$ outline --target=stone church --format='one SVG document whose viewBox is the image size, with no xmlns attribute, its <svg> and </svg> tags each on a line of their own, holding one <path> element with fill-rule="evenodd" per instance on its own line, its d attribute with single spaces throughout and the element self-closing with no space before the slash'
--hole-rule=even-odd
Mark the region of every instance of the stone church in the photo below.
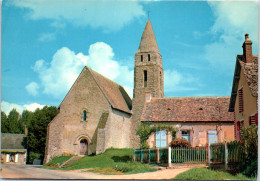
<svg viewBox="0 0 260 181">
<path fill-rule="evenodd" d="M 227 139 L 234 140 L 234 120 L 232 114 L 228 112 L 229 97 L 187 98 L 164 98 L 164 73 L 162 59 L 151 24 L 150 20 L 148 20 L 141 38 L 140 46 L 135 55 L 134 82 L 134 90 L 133 99 L 132 101 L 122 86 L 85 66 L 77 79 L 59 106 L 59 113 L 50 123 L 48 127 L 45 156 L 45 162 L 48 162 L 52 157 L 71 154 L 74 155 L 81 155 L 98 154 L 103 152 L 109 148 L 139 148 L 139 139 L 136 135 L 136 128 L 140 122 L 146 123 L 150 125 L 159 124 L 169 124 L 180 128 L 177 137 L 183 137 L 191 141 L 193 146 L 200 146 L 212 141 L 219 142 Z M 166 147 L 171 140 L 171 135 L 166 131 L 162 130 L 150 137 L 148 141 L 150 147 Z"/>
</svg>

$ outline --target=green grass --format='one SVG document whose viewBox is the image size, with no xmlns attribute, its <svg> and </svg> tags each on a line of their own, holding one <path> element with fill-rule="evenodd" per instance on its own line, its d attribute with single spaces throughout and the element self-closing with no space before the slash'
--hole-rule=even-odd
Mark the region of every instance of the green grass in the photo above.
<svg viewBox="0 0 260 181">
<path fill-rule="evenodd" d="M 94 168 L 89 171 L 96 172 L 97 172 L 105 174 L 123 174 L 138 173 L 154 171 L 156 170 L 149 165 L 136 162 L 132 161 L 134 150 L 132 149 L 109 149 L 105 151 L 107 152 L 98 155 L 92 156 L 86 156 L 78 160 L 64 168 L 62 169 L 69 170 L 83 169 L 90 168 Z"/>
<path fill-rule="evenodd" d="M 44 168 L 51 168 L 56 169 L 54 168 L 59 168 L 59 164 L 60 165 L 72 157 L 74 155 L 68 155 L 70 156 L 65 156 L 55 157 L 49 162 L 43 166 L 41 167 Z"/>
<path fill-rule="evenodd" d="M 215 171 L 205 168 L 193 168 L 189 170 L 180 174 L 173 178 L 173 179 L 178 180 L 223 180 L 227 179 L 236 180 L 251 180 L 245 176 L 241 174 L 235 175 L 235 176 L 230 174 L 226 172 L 220 171 Z"/>
</svg>

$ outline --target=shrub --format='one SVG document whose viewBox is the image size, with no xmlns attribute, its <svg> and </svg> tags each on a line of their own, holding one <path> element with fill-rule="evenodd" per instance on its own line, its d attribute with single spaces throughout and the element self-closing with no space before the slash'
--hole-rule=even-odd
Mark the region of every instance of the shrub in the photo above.
<svg viewBox="0 0 260 181">
<path fill-rule="evenodd" d="M 34 159 L 40 159 L 40 158 L 42 155 L 40 153 L 30 152 L 29 163 L 33 163 Z"/>
<path fill-rule="evenodd" d="M 190 148 L 191 146 L 190 142 L 187 140 L 183 138 L 177 138 L 179 139 L 174 139 L 170 144 L 171 147 L 173 148 L 177 148 L 181 147 L 181 148 L 185 147 Z"/>
</svg>

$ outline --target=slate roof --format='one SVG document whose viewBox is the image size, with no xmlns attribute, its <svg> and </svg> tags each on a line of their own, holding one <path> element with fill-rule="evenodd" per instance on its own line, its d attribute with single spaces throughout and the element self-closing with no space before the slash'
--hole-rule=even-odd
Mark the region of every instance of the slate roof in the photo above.
<svg viewBox="0 0 260 181">
<path fill-rule="evenodd" d="M 116 109 L 129 113 L 131 113 L 132 106 L 132 102 L 130 98 L 127 93 L 122 86 L 107 78 L 95 71 L 86 66 L 84 67 L 89 70 L 93 76 L 98 85 L 108 101 L 114 109 Z"/>
<path fill-rule="evenodd" d="M 149 19 L 148 20 L 146 24 L 145 28 L 142 35 L 138 51 L 136 52 L 158 52 L 159 54 L 159 50 L 156 40 L 151 23 Z"/>
<path fill-rule="evenodd" d="M 25 149 L 23 145 L 22 146 L 23 138 L 26 137 L 25 134 L 21 134 L 5 133 L 1 133 L 1 150 L 7 150 L 11 149 L 12 150 L 16 150 L 16 149 L 18 150 Z"/>
<path fill-rule="evenodd" d="M 251 92 L 252 96 L 257 97 L 258 95 L 258 56 L 254 55 L 253 55 L 252 59 L 253 57 L 252 63 L 245 63 L 245 60 L 243 55 L 237 55 L 236 63 L 233 81 L 232 89 L 229 107 L 229 111 L 232 112 L 234 111 L 235 102 L 237 94 L 238 89 L 238 85 L 240 77 L 240 73 L 242 69 L 242 71 L 246 77 L 247 83 Z"/>
<path fill-rule="evenodd" d="M 168 121 L 181 122 L 220 122 L 218 121 L 226 122 L 230 122 L 234 121 L 233 114 L 228 112 L 229 97 L 179 97 L 177 98 L 152 98 L 150 102 L 145 103 L 144 111 L 141 117 L 141 121 L 163 121 L 170 122 Z"/>
</svg>

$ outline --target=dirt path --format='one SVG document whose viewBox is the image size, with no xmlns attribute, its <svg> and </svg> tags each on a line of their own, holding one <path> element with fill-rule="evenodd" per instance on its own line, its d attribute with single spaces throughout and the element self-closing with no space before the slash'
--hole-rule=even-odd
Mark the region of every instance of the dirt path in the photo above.
<svg viewBox="0 0 260 181">
<path fill-rule="evenodd" d="M 79 175 L 87 178 L 96 179 L 154 179 L 171 179 L 175 177 L 177 175 L 190 169 L 192 168 L 190 167 L 184 167 L 182 168 L 176 168 L 164 169 L 153 172 L 140 173 L 136 174 L 118 175 L 103 175 L 95 173 L 89 172 L 83 172 L 79 170 L 75 171 L 73 171 L 79 173 Z"/>
<path fill-rule="evenodd" d="M 44 169 L 30 165 L 9 165 L 5 164 L 0 166 L 2 166 L 1 176 L 2 178 L 25 179 L 169 179 L 173 178 L 180 173 L 184 172 L 190 169 L 191 167 L 176 168 L 166 169 L 159 170 L 155 172 L 151 172 L 135 174 L 123 175 L 103 175 L 96 173 L 89 172 L 82 170 L 65 171 L 63 170 L 54 170 Z"/>
</svg>

